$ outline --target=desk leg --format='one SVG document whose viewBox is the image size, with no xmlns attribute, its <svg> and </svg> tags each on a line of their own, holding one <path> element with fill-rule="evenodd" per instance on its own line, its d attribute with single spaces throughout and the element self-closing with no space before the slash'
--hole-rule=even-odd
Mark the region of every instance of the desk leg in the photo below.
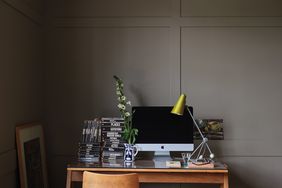
<svg viewBox="0 0 282 188">
<path fill-rule="evenodd" d="M 66 188 L 71 188 L 72 182 L 72 171 L 71 170 L 67 170 L 67 177 L 66 184 Z"/>
<path fill-rule="evenodd" d="M 224 174 L 224 180 L 223 184 L 220 185 L 220 188 L 229 188 L 228 175 L 229 174 Z"/>
</svg>

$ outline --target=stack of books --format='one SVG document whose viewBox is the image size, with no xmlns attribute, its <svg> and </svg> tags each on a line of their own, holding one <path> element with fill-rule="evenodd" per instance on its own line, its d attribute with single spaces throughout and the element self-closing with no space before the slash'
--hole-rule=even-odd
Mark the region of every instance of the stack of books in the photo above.
<svg viewBox="0 0 282 188">
<path fill-rule="evenodd" d="M 99 162 L 101 159 L 101 144 L 99 143 L 79 143 L 78 154 L 78 160 L 81 162 Z"/>
<path fill-rule="evenodd" d="M 83 162 L 98 162 L 100 161 L 102 156 L 102 152 L 103 142 L 101 142 L 101 123 L 102 122 L 97 119 L 93 120 L 85 120 L 83 124 L 83 128 L 82 133 L 81 140 L 78 146 L 78 161 Z"/>
<path fill-rule="evenodd" d="M 103 160 L 106 161 L 119 159 L 123 159 L 124 151 L 124 141 L 122 138 L 122 133 L 124 126 L 124 120 L 121 118 L 102 118 L 101 127 L 102 139 L 104 144 L 103 151 Z"/>
</svg>

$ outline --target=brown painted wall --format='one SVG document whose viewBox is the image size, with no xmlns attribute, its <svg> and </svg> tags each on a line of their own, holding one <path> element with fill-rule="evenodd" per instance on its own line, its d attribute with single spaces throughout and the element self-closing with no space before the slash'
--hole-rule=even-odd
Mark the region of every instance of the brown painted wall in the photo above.
<svg viewBox="0 0 282 188">
<path fill-rule="evenodd" d="M 6 187 L 8 188 L 17 187 L 17 164 L 15 138 L 15 125 L 32 121 L 41 120 L 42 116 L 42 92 L 43 90 L 42 81 L 43 76 L 42 71 L 42 29 L 40 21 L 40 17 L 33 8 L 21 1 L 4 1 L 0 0 L 0 7 L 0 74 L 0 187 Z"/>
</svg>

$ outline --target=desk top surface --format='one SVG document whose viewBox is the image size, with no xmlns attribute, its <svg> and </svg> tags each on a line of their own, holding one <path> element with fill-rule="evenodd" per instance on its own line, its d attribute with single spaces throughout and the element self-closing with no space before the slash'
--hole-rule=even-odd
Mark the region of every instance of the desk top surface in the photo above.
<svg viewBox="0 0 282 188">
<path fill-rule="evenodd" d="M 121 161 L 115 161 L 103 163 L 102 162 L 88 163 L 78 163 L 80 162 L 73 163 L 68 165 L 68 170 L 91 170 L 95 169 L 95 171 L 128 171 L 126 172 L 135 171 L 150 171 L 159 172 L 163 171 L 176 172 L 196 172 L 206 172 L 210 171 L 223 173 L 221 172 L 228 172 L 228 167 L 224 164 L 219 162 L 215 162 L 215 167 L 213 168 L 186 168 L 188 167 L 175 168 L 167 167 L 166 164 L 166 160 L 136 160 L 135 162 L 126 164 L 123 160 L 119 160 Z"/>
</svg>

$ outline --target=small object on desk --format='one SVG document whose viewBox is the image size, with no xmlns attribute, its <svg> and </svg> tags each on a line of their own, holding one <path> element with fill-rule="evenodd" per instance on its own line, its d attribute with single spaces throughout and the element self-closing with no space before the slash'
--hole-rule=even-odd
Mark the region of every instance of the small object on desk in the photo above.
<svg viewBox="0 0 282 188">
<path fill-rule="evenodd" d="M 188 167 L 188 164 L 190 160 L 191 154 L 192 153 L 184 152 L 182 154 L 181 152 L 183 164 L 184 167 Z"/>
<path fill-rule="evenodd" d="M 181 164 L 180 161 L 166 161 L 166 167 L 175 168 L 181 168 Z"/>
</svg>

